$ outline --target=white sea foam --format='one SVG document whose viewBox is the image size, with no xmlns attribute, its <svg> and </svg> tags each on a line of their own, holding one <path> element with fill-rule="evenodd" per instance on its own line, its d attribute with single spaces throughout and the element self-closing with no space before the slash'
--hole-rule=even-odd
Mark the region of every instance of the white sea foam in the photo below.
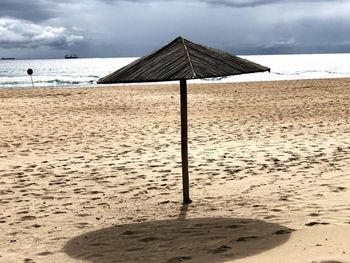
<svg viewBox="0 0 350 263">
<path fill-rule="evenodd" d="M 27 60 L 0 60 L 0 88 L 7 87 L 31 87 L 31 81 L 26 72 L 28 68 L 32 68 L 34 72 L 33 76 L 34 86 L 39 87 L 82 86 L 87 86 L 96 85 L 97 80 L 137 59 L 135 58 L 90 58 L 88 59 L 73 59 L 69 60 L 65 59 Z M 231 82 L 256 81 L 282 80 L 303 79 L 328 78 L 350 77 L 350 53 L 345 54 L 317 54 L 295 55 L 271 55 L 249 56 L 240 56 L 242 57 L 268 67 L 272 69 L 270 73 L 255 73 L 228 77 L 220 79 L 198 80 L 192 82 L 206 82 L 210 81 Z"/>
</svg>

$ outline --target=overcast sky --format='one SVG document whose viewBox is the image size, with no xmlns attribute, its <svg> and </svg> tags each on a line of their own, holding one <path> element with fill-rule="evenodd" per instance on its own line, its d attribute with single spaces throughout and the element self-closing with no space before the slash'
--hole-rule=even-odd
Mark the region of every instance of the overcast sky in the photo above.
<svg viewBox="0 0 350 263">
<path fill-rule="evenodd" d="M 194 42 L 221 49 L 240 55 L 249 54 L 321 53 L 350 52 L 350 0 L 187 0 L 180 1 L 162 0 L 83 0 L 79 1 L 69 0 L 0 0 L 0 57 L 35 58 L 61 58 L 67 53 L 76 53 L 81 57 L 106 57 L 141 56 L 169 42 L 178 36 L 182 36 Z"/>
</svg>

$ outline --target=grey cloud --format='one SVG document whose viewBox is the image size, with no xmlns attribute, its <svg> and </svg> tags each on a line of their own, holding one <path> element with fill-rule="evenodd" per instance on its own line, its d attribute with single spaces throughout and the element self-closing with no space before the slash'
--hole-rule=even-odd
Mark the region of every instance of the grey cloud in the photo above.
<svg viewBox="0 0 350 263">
<path fill-rule="evenodd" d="M 333 18 L 328 20 L 303 18 L 273 29 L 268 31 L 265 35 L 259 35 L 260 37 L 254 42 L 249 42 L 245 48 L 238 47 L 238 50 L 246 54 L 279 54 L 302 53 L 327 53 L 350 52 L 350 43 L 349 30 L 350 18 Z"/>
<path fill-rule="evenodd" d="M 215 5 L 239 8 L 249 7 L 253 7 L 265 5 L 276 4 L 284 4 L 311 3 L 330 2 L 328 3 L 341 2 L 345 2 L 348 0 L 189 0 L 185 1 L 183 0 L 182 3 L 203 3 L 211 5 Z M 127 2 L 136 4 L 145 3 L 159 3 L 166 2 L 163 0 L 98 0 L 110 4 L 118 2 Z M 167 2 L 172 2 L 174 1 L 167 0 Z"/>
<path fill-rule="evenodd" d="M 32 23 L 27 21 L 15 19 L 0 18 L 0 47 L 5 48 L 36 48 L 40 46 L 48 46 L 57 49 L 64 49 L 77 43 L 78 42 L 83 40 L 85 38 L 80 34 L 70 29 L 63 27 L 44 26 L 42 25 Z"/>
<path fill-rule="evenodd" d="M 42 49 L 49 50 L 53 54 L 59 54 L 58 49 L 72 49 L 82 57 L 135 56 L 146 54 L 154 49 L 180 35 L 196 42 L 222 49 L 238 54 L 308 53 L 350 51 L 349 42 L 349 22 L 350 0 L 243 0 L 181 0 L 177 1 L 167 0 L 86 0 L 82 1 L 62 0 L 36 0 L 31 3 L 17 0 L 0 0 L 0 18 L 16 17 L 19 22 L 12 24 L 12 28 L 7 27 L 6 34 L 0 28 L 0 46 L 14 52 L 14 47 L 31 48 L 30 56 L 42 56 Z M 37 29 L 34 33 L 29 25 L 35 25 Z"/>
<path fill-rule="evenodd" d="M 295 40 L 291 38 L 292 39 L 286 39 L 274 41 L 265 45 L 264 49 L 273 49 L 284 48 L 288 48 L 296 46 L 297 44 Z"/>
<path fill-rule="evenodd" d="M 178 2 L 189 3 L 203 3 L 217 5 L 231 6 L 240 7 L 251 6 L 262 5 L 277 2 L 284 2 L 280 0 L 186 0 L 188 1 L 183 0 Z M 99 0 L 99 1 L 111 4 L 118 2 L 120 3 L 125 2 L 137 4 L 144 3 L 151 3 L 174 2 L 170 0 L 116 0 Z"/>
<path fill-rule="evenodd" d="M 261 5 L 265 5 L 274 3 L 279 2 L 283 2 L 279 0 L 267 0 L 269 1 L 263 0 L 219 0 L 201 0 L 201 2 L 202 2 L 213 5 L 221 5 L 231 7 L 241 8 L 244 7 L 253 7 Z M 285 2 L 287 1 L 282 1 Z"/>
<path fill-rule="evenodd" d="M 226 8 L 222 5 L 214 10 L 209 3 L 221 3 L 225 1 L 211 0 L 191 0 L 184 2 L 163 1 L 163 4 L 154 4 L 149 7 L 145 6 L 141 8 L 136 3 L 151 2 L 134 0 L 132 5 L 125 4 L 118 6 L 122 14 L 115 17 L 110 16 L 106 22 L 106 29 L 100 28 L 99 32 L 106 32 L 102 37 L 108 37 L 107 43 L 115 43 L 98 49 L 99 55 L 104 51 L 105 56 L 112 54 L 116 56 L 124 55 L 129 56 L 146 54 L 152 50 L 180 35 L 193 41 L 241 55 L 246 54 L 310 53 L 345 51 L 347 46 L 346 42 L 349 32 L 350 17 L 348 17 L 349 1 L 306 1 L 276 0 L 274 5 L 269 1 L 263 1 L 265 4 L 269 2 L 272 6 L 263 6 L 259 8 Z M 195 8 L 184 8 L 189 2 L 207 2 Z M 232 3 L 240 4 L 244 1 L 226 1 Z M 253 4 L 254 0 L 249 0 L 245 3 Z M 300 2 L 299 6 L 290 3 Z M 104 45 L 104 41 L 99 41 L 100 45 Z M 292 5 L 286 7 L 287 2 Z"/>
<path fill-rule="evenodd" d="M 250 7 L 254 7 L 263 5 L 278 4 L 282 4 L 313 3 L 327 2 L 331 3 L 338 2 L 342 2 L 345 0 L 200 0 L 198 1 L 213 5 L 221 5 L 231 7 L 239 8 Z"/>
</svg>

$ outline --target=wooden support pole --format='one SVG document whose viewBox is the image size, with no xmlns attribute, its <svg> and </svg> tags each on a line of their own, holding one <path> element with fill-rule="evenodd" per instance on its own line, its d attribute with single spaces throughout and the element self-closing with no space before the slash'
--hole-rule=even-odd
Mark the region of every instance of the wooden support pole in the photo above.
<svg viewBox="0 0 350 263">
<path fill-rule="evenodd" d="M 187 204 L 192 202 L 190 198 L 189 191 L 189 183 L 188 160 L 188 144 L 187 140 L 188 136 L 187 115 L 187 84 L 185 79 L 181 80 L 180 81 L 180 95 L 181 117 L 181 148 L 182 166 L 183 188 L 183 204 Z"/>
</svg>

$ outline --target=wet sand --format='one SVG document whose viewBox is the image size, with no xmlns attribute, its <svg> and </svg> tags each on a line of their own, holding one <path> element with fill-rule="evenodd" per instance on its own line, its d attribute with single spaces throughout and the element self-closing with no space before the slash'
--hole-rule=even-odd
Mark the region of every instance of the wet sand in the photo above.
<svg viewBox="0 0 350 263">
<path fill-rule="evenodd" d="M 188 206 L 182 206 L 179 93 L 178 85 L 147 85 L 68 89 L 0 89 L 0 231 L 0 262 L 91 262 L 95 263 L 108 262 L 242 262 L 350 262 L 350 79 L 311 80 L 223 84 L 190 84 L 188 90 L 190 190 L 193 203 Z"/>
</svg>

